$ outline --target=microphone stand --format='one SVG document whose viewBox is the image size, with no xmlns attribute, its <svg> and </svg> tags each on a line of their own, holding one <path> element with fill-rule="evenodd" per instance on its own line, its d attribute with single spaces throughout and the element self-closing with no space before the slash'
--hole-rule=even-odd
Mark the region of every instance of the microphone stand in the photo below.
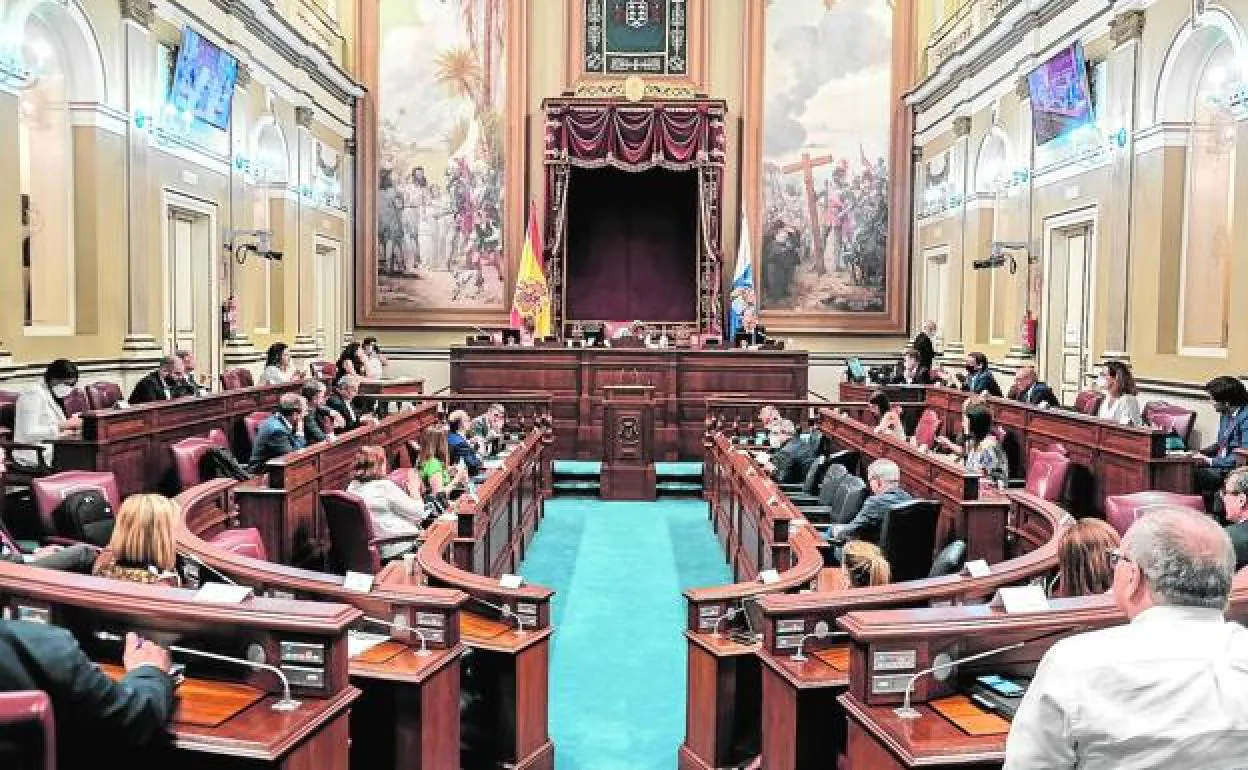
<svg viewBox="0 0 1248 770">
<path fill-rule="evenodd" d="M 172 652 L 230 663 L 270 672 L 276 675 L 282 683 L 283 689 L 283 697 L 271 705 L 272 710 L 286 712 L 295 710 L 301 705 L 299 701 L 292 698 L 289 681 L 284 673 L 280 668 L 267 664 L 189 648 L 178 645 L 170 645 L 168 649 Z M 94 636 L 103 641 L 125 642 L 122 636 L 104 631 L 97 631 Z"/>
<path fill-rule="evenodd" d="M 743 609 L 735 607 L 730 607 L 724 614 L 717 618 L 713 626 L 712 638 L 720 638 L 719 628 L 724 621 L 733 619 L 742 613 Z"/>
<path fill-rule="evenodd" d="M 509 617 L 515 620 L 517 627 L 517 634 L 523 637 L 526 633 L 524 626 L 524 619 L 518 614 L 511 609 L 509 605 L 497 605 L 475 596 L 473 598 L 478 602 L 498 611 L 502 617 Z"/>
<path fill-rule="evenodd" d="M 907 682 L 902 706 L 893 711 L 899 718 L 908 720 L 920 718 L 921 713 L 911 707 L 911 698 L 914 685 L 920 677 L 961 664 L 974 661 L 1023 647 L 1028 642 L 1022 641 L 965 657 L 947 661 L 917 672 Z"/>
<path fill-rule="evenodd" d="M 421 646 L 419 651 L 414 654 L 424 657 L 432 654 L 427 645 L 427 639 L 423 632 L 419 629 L 411 626 L 398 624 L 365 615 L 361 617 L 365 621 L 388 627 L 393 630 L 410 632 L 416 634 L 420 640 Z"/>
</svg>

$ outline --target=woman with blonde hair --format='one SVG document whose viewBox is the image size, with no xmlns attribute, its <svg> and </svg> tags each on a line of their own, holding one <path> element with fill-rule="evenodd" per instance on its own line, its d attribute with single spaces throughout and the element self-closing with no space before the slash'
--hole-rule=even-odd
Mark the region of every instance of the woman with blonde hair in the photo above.
<svg viewBox="0 0 1248 770">
<path fill-rule="evenodd" d="M 394 558 L 410 550 L 422 531 L 420 526 L 425 514 L 425 507 L 422 500 L 420 479 L 413 469 L 408 472 L 405 489 L 387 476 L 387 460 L 384 450 L 378 446 L 363 446 L 356 453 L 354 477 L 346 491 L 359 495 L 368 507 L 375 530 L 380 537 L 411 535 L 413 541 L 382 544 L 380 551 L 383 559 Z"/>
<path fill-rule="evenodd" d="M 845 544 L 842 553 L 841 561 L 847 584 L 852 587 L 863 587 L 885 585 L 891 581 L 891 566 L 878 546 L 866 541 L 852 540 Z"/>
<path fill-rule="evenodd" d="M 134 494 L 124 500 L 117 512 L 112 535 L 108 544 L 96 559 L 92 572 L 98 576 L 141 583 L 180 586 L 181 580 L 175 571 L 176 565 L 175 525 L 181 511 L 175 501 L 158 494 Z"/>
<path fill-rule="evenodd" d="M 1121 539 L 1116 530 L 1104 521 L 1091 518 L 1085 518 L 1078 521 L 1060 535 L 1058 546 L 1058 574 L 1055 595 L 1061 597 L 1073 597 L 1102 594 L 1112 587 L 1114 571 L 1110 551 L 1120 545 Z"/>
<path fill-rule="evenodd" d="M 453 470 L 450 466 L 448 436 L 449 427 L 445 424 L 435 424 L 427 427 L 422 435 L 420 453 L 417 464 L 421 478 L 428 486 L 429 494 L 436 495 L 450 491 L 452 486 L 467 482 L 467 470 L 462 464 Z"/>
</svg>

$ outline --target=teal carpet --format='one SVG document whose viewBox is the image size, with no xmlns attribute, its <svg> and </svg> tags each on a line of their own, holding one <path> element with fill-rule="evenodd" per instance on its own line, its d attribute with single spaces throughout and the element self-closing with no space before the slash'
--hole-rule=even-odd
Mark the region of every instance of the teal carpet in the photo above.
<svg viewBox="0 0 1248 770">
<path fill-rule="evenodd" d="M 558 770 L 672 770 L 684 732 L 685 718 L 686 656 L 684 588 L 730 583 L 731 574 L 708 519 L 706 503 L 701 500 L 661 500 L 655 503 L 604 502 L 596 499 L 558 498 L 546 502 L 546 514 L 522 568 L 526 581 L 555 589 L 553 612 L 554 632 L 550 679 L 550 720 Z"/>
</svg>

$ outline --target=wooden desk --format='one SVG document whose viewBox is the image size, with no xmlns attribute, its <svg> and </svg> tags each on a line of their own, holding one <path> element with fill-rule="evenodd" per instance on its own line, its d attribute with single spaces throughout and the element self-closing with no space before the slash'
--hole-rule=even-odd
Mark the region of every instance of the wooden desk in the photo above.
<svg viewBox="0 0 1248 770">
<path fill-rule="evenodd" d="M 890 435 L 878 434 L 870 427 L 850 417 L 825 409 L 822 413 L 821 430 L 840 448 L 848 448 L 859 452 L 863 469 L 876 459 L 886 458 L 895 461 L 901 470 L 901 486 L 914 497 L 936 500 L 941 503 L 941 517 L 937 532 L 937 550 L 955 538 L 967 541 L 967 560 L 982 559 L 994 564 L 1005 559 L 1001 534 L 1005 529 L 1009 505 L 1006 499 L 997 495 L 981 497 L 980 476 L 969 472 L 960 464 L 911 445 Z"/>
<path fill-rule="evenodd" d="M 347 712 L 359 693 L 348 681 L 346 630 L 361 617 L 359 611 L 341 604 L 256 598 L 236 605 L 207 604 L 195 601 L 193 591 L 141 585 L 0 562 L 0 602 L 6 615 L 54 623 L 72 631 L 91 658 L 106 664 L 120 660 L 120 642 L 99 639 L 94 632 L 102 630 L 121 637 L 130 630 L 169 643 L 239 657 L 261 653 L 268 663 L 284 668 L 292 678 L 292 694 L 301 704 L 291 712 L 272 711 L 271 705 L 282 693 L 280 681 L 273 674 L 232 664 L 222 664 L 174 652 L 174 661 L 186 663 L 189 679 L 230 682 L 230 688 L 202 681 L 182 692 L 178 718 L 170 725 L 179 768 L 322 768 L 346 770 L 348 763 Z M 215 697 L 228 688 L 237 702 L 240 693 L 260 698 L 231 715 Z M 300 644 L 312 656 L 291 657 L 290 644 Z"/>
<path fill-rule="evenodd" d="M 1016 677 L 1030 677 L 1046 651 L 1059 640 L 1070 635 L 1127 622 L 1108 596 L 1051 600 L 1047 611 L 1012 616 L 984 604 L 952 607 L 851 612 L 838 621 L 851 638 L 850 690 L 838 699 L 848 717 L 848 767 L 881 770 L 921 767 L 1001 767 L 1007 734 L 971 736 L 931 709 L 931 701 L 956 693 L 959 683 L 980 674 L 993 673 Z M 941 682 L 929 676 L 917 679 L 910 702 L 922 715 L 916 720 L 900 720 L 892 710 L 902 702 L 903 693 L 887 685 L 929 666 L 940 653 L 960 658 L 1017 642 L 1026 642 L 1024 647 L 960 666 L 957 676 Z M 1243 622 L 1248 615 L 1248 573 L 1239 573 L 1233 585 L 1228 618 Z M 877 671 L 873 664 L 876 652 L 912 654 L 915 665 Z"/>
<path fill-rule="evenodd" d="M 298 392 L 301 382 L 279 385 L 254 387 L 139 405 L 130 408 L 83 412 L 82 436 L 54 439 L 54 463 L 58 470 L 108 471 L 114 473 L 122 497 L 141 492 L 161 492 L 171 495 L 178 491 L 170 445 L 188 437 L 205 435 L 214 429 L 221 429 L 230 440 L 236 454 L 250 448 L 243 426 L 243 417 L 255 411 L 274 411 L 281 395 L 288 392 Z"/>
<path fill-rule="evenodd" d="M 763 351 L 619 348 L 452 347 L 451 351 L 451 391 L 466 395 L 520 390 L 550 393 L 553 399 L 557 456 L 598 460 L 602 444 L 604 384 L 645 384 L 655 386 L 655 455 L 658 460 L 701 459 L 706 397 L 731 394 L 768 399 L 804 399 L 807 394 L 808 354 L 801 351 Z"/>
<path fill-rule="evenodd" d="M 419 394 L 423 393 L 424 380 L 420 378 L 386 378 L 384 379 L 364 379 L 360 380 L 359 395 Z"/>
</svg>

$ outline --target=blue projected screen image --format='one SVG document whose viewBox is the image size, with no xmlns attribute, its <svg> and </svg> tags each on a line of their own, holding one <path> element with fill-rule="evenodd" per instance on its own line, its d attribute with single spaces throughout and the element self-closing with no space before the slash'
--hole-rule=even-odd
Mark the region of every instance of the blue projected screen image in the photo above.
<svg viewBox="0 0 1248 770">
<path fill-rule="evenodd" d="M 1081 42 L 1076 41 L 1031 72 L 1028 77 L 1035 143 L 1037 147 L 1069 133 L 1074 129 L 1095 122 L 1087 67 Z"/>
<path fill-rule="evenodd" d="M 188 112 L 196 118 L 224 131 L 228 126 L 231 112 L 232 98 L 239 64 L 235 58 L 204 38 L 189 27 L 185 27 L 177 57 L 168 102 L 181 113 Z"/>
</svg>

